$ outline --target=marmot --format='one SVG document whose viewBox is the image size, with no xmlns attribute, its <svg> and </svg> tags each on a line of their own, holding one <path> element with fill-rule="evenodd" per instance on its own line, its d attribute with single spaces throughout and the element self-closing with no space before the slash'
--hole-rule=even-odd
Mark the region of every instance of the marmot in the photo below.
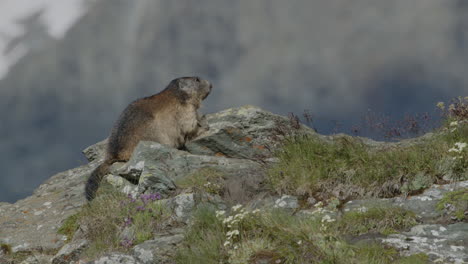
<svg viewBox="0 0 468 264">
<path fill-rule="evenodd" d="M 183 77 L 172 80 L 164 90 L 157 94 L 134 101 L 121 113 L 112 130 L 108 140 L 105 161 L 92 172 L 85 186 L 85 194 L 88 201 L 91 201 L 95 196 L 100 183 L 102 179 L 109 171 L 109 167 L 115 162 L 125 162 L 129 160 L 133 152 L 139 141 L 154 141 L 175 148 L 182 148 L 186 142 L 195 137 L 207 129 L 206 120 L 198 114 L 198 110 L 202 101 L 208 96 L 211 91 L 212 87 L 211 83 L 198 77 Z"/>
</svg>

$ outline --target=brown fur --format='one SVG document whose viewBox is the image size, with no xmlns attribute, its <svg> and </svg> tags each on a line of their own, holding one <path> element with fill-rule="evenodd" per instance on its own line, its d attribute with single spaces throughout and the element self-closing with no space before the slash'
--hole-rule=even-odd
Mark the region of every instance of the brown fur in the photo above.
<svg viewBox="0 0 468 264">
<path fill-rule="evenodd" d="M 108 173 L 110 165 L 114 162 L 119 161 L 128 161 L 137 145 L 141 141 L 154 141 L 171 147 L 178 148 L 184 147 L 185 143 L 198 135 L 208 128 L 198 111 L 202 100 L 206 98 L 210 92 L 212 87 L 210 83 L 205 80 L 201 80 L 197 77 L 182 77 L 174 80 L 161 92 L 152 96 L 140 99 L 133 102 L 124 110 L 115 124 L 109 137 L 105 161 L 93 171 L 89 178 L 85 188 L 86 199 L 91 200 L 94 198 L 100 182 L 104 175 Z"/>
</svg>

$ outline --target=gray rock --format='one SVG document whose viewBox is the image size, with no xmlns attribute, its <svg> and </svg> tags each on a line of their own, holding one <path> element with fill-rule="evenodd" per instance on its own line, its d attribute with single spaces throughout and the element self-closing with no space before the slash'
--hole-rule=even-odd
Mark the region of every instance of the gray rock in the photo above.
<svg viewBox="0 0 468 264">
<path fill-rule="evenodd" d="M 287 195 L 283 195 L 283 196 L 275 201 L 275 206 L 273 206 L 277 208 L 290 209 L 295 209 L 299 207 L 298 198 L 293 196 Z"/>
<path fill-rule="evenodd" d="M 60 249 L 65 244 L 66 236 L 57 233 L 57 231 L 67 217 L 77 212 L 78 210 L 86 201 L 83 193 L 85 180 L 93 169 L 98 165 L 94 162 L 89 164 L 56 174 L 36 189 L 31 196 L 12 204 L 1 205 L 0 222 L 0 243 L 10 244 L 14 252 L 21 251 L 34 251 L 39 248 L 45 251 Z"/>
<path fill-rule="evenodd" d="M 432 261 L 440 263 L 468 263 L 468 223 L 458 223 L 446 226 L 440 225 L 422 225 L 414 226 L 411 231 L 400 234 L 389 235 L 387 238 L 383 238 L 381 242 L 400 249 L 401 254 L 407 256 L 419 253 L 424 253 L 428 255 Z"/>
<path fill-rule="evenodd" d="M 262 189 L 260 186 L 264 177 L 264 169 L 260 163 L 245 159 L 241 159 L 201 155 L 196 155 L 183 151 L 167 147 L 155 142 L 140 142 L 135 150 L 131 159 L 127 164 L 114 172 L 123 177 L 129 177 L 128 171 L 133 171 L 135 175 L 139 175 L 139 178 L 132 178 L 131 181 L 138 181 L 138 193 L 159 193 L 166 197 L 173 192 L 176 188 L 174 181 L 190 175 L 200 169 L 205 168 L 210 168 L 215 169 L 221 173 L 226 181 L 226 186 L 225 195 L 229 197 L 228 200 L 237 201 L 237 202 L 246 201 Z"/>
<path fill-rule="evenodd" d="M 173 258 L 176 245 L 182 241 L 184 237 L 182 234 L 174 234 L 176 235 L 166 236 L 160 237 L 153 240 L 146 241 L 143 243 L 136 246 L 132 249 L 132 253 L 140 262 L 144 264 L 161 263 L 175 263 L 170 260 Z"/>
<path fill-rule="evenodd" d="M 19 263 L 22 264 L 47 264 L 51 263 L 51 256 L 40 254 L 33 254 L 21 262 Z"/>
<path fill-rule="evenodd" d="M 58 253 L 54 256 L 52 260 L 52 264 L 67 264 L 71 262 L 72 261 L 78 260 L 79 256 L 84 249 L 88 246 L 88 241 L 86 240 L 77 240 L 63 246 Z"/>
<path fill-rule="evenodd" d="M 125 178 L 113 175 L 107 175 L 104 180 L 113 186 L 119 191 L 128 195 L 132 195 L 134 198 L 138 193 L 138 187 L 127 180 Z"/>
<path fill-rule="evenodd" d="M 88 147 L 82 151 L 85 156 L 89 162 L 91 162 L 97 160 L 103 160 L 105 156 L 105 151 L 107 144 L 107 139 L 105 139 L 93 145 Z"/>
<path fill-rule="evenodd" d="M 89 262 L 87 263 L 90 264 L 114 264 L 118 263 L 127 264 L 143 264 L 137 258 L 133 256 L 120 253 L 114 253 L 107 255 L 99 258 L 99 259 Z"/>
<path fill-rule="evenodd" d="M 344 212 L 356 210 L 366 210 L 366 208 L 375 207 L 381 207 L 398 206 L 414 212 L 422 222 L 427 223 L 434 223 L 445 213 L 436 209 L 438 203 L 442 198 L 445 193 L 456 190 L 468 187 L 468 181 L 463 181 L 455 183 L 442 185 L 434 185 L 424 191 L 422 194 L 408 197 L 398 197 L 386 199 L 375 199 L 353 200 L 346 203 L 343 208 Z"/>
<path fill-rule="evenodd" d="M 244 106 L 237 108 L 233 108 L 212 114 L 206 116 L 209 124 L 210 130 L 197 139 L 187 144 L 186 149 L 193 154 L 226 156 L 232 158 L 263 159 L 272 156 L 272 152 L 278 146 L 275 139 L 283 133 L 289 134 L 294 133 L 301 133 L 316 134 L 313 130 L 305 126 L 298 124 L 286 117 L 273 114 L 253 106 Z"/>
<path fill-rule="evenodd" d="M 187 222 L 191 216 L 191 214 L 195 207 L 195 201 L 193 192 L 188 194 L 183 194 L 179 195 L 172 199 L 170 200 L 173 200 L 169 203 L 173 205 L 170 207 L 172 207 L 174 211 L 177 221 L 183 222 Z"/>
</svg>

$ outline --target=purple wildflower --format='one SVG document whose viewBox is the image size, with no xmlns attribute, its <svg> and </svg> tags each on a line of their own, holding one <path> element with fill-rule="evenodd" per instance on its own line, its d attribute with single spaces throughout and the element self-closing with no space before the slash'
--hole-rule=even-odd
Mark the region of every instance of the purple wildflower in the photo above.
<svg viewBox="0 0 468 264">
<path fill-rule="evenodd" d="M 126 247 L 124 248 L 128 248 L 132 247 L 134 242 L 133 239 L 124 238 L 121 242 L 121 244 L 120 242 L 121 246 Z"/>
<path fill-rule="evenodd" d="M 126 217 L 124 220 L 124 227 L 131 225 L 132 223 L 133 222 L 131 217 Z"/>
</svg>

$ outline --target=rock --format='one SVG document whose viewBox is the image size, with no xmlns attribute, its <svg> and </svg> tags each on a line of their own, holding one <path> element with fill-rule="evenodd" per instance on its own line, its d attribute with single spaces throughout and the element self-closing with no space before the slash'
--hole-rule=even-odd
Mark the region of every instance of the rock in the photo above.
<svg viewBox="0 0 468 264">
<path fill-rule="evenodd" d="M 78 260 L 79 256 L 84 249 L 88 246 L 88 241 L 86 240 L 77 240 L 79 241 L 74 241 L 62 247 L 58 253 L 54 256 L 52 260 L 52 264 L 67 264 L 71 262 L 71 261 L 75 261 Z"/>
<path fill-rule="evenodd" d="M 40 254 L 35 254 L 33 255 L 28 257 L 19 264 L 49 264 L 51 260 L 51 256 Z"/>
<path fill-rule="evenodd" d="M 31 196 L 19 201 L 14 204 L 5 204 L 1 206 L 0 223 L 0 243 L 10 244 L 14 252 L 23 251 L 34 251 L 39 248 L 45 251 L 51 251 L 60 249 L 66 243 L 66 236 L 57 233 L 57 231 L 67 217 L 77 212 L 86 201 L 83 193 L 85 180 L 93 169 L 98 165 L 94 162 L 89 164 L 57 174 L 53 176 L 43 184 L 37 188 Z"/>
<path fill-rule="evenodd" d="M 288 195 L 283 195 L 283 196 L 275 201 L 275 206 L 273 206 L 277 208 L 290 209 L 296 209 L 300 206 L 299 205 L 297 197 L 292 196 Z"/>
<path fill-rule="evenodd" d="M 420 195 L 411 196 L 406 198 L 402 197 L 398 197 L 386 199 L 376 199 L 354 200 L 348 202 L 344 205 L 343 210 L 344 212 L 356 210 L 365 210 L 365 208 L 374 207 L 385 207 L 398 206 L 408 210 L 412 211 L 417 215 L 419 219 L 425 223 L 434 223 L 445 213 L 436 209 L 438 203 L 446 192 L 457 190 L 468 187 L 468 181 L 463 181 L 455 183 L 442 185 L 434 185 L 427 189 Z"/>
<path fill-rule="evenodd" d="M 401 250 L 401 254 L 407 256 L 419 253 L 424 253 L 428 255 L 432 261 L 440 263 L 468 263 L 468 223 L 457 223 L 448 226 L 438 225 L 422 225 L 414 226 L 411 231 L 400 234 L 394 234 L 382 239 L 382 242 L 386 244 L 397 248 Z"/>
<path fill-rule="evenodd" d="M 112 172 L 123 177 L 129 177 L 129 171 L 133 171 L 133 176 L 138 175 L 138 178 L 130 175 L 130 181 L 138 181 L 138 193 L 159 193 L 166 197 L 173 192 L 176 188 L 174 181 L 189 176 L 200 169 L 210 168 L 219 171 L 223 176 L 226 181 L 225 192 L 226 199 L 235 202 L 241 202 L 249 200 L 257 193 L 262 190 L 262 182 L 264 178 L 264 170 L 261 164 L 250 160 L 212 156 L 190 154 L 190 153 L 165 146 L 155 142 L 140 142 L 134 152 L 133 156 L 127 164 Z M 121 186 L 117 182 L 115 186 Z"/>
<path fill-rule="evenodd" d="M 161 263 L 175 263 L 171 260 L 174 255 L 175 246 L 183 240 L 184 236 L 181 234 L 175 234 L 177 235 L 159 237 L 145 242 L 136 246 L 132 249 L 132 253 L 140 262 L 144 264 Z"/>
<path fill-rule="evenodd" d="M 127 264 L 143 264 L 137 258 L 133 256 L 120 253 L 112 253 L 110 254 L 99 258 L 99 259 L 86 263 L 89 264 L 114 264 L 118 263 Z"/>
<path fill-rule="evenodd" d="M 107 145 L 107 139 L 105 139 L 91 146 L 90 146 L 82 151 L 85 156 L 89 162 L 91 162 L 97 160 L 103 160 L 105 156 L 105 149 Z"/>
<path fill-rule="evenodd" d="M 105 179 L 105 181 L 112 185 L 113 186 L 119 191 L 128 195 L 132 195 L 134 197 L 138 195 L 138 187 L 127 180 L 125 178 L 113 175 L 107 175 Z"/>
<path fill-rule="evenodd" d="M 193 192 L 188 194 L 183 194 L 179 195 L 172 199 L 170 203 L 172 207 L 176 217 L 177 221 L 183 222 L 187 222 L 191 216 L 191 212 L 194 210 L 195 206 L 195 201 Z"/>
<path fill-rule="evenodd" d="M 433 184 L 431 177 L 427 177 L 424 173 L 418 173 L 412 181 L 408 183 L 406 183 L 401 187 L 401 191 L 405 193 L 412 193 L 421 191 L 429 187 Z"/>
<path fill-rule="evenodd" d="M 232 158 L 251 159 L 263 159 L 272 156 L 272 152 L 278 146 L 273 139 L 283 134 L 300 133 L 316 134 L 313 130 L 296 122 L 286 117 L 276 115 L 253 106 L 243 106 L 238 108 L 233 108 L 212 114 L 206 116 L 210 128 L 208 132 L 197 139 L 188 143 L 186 147 L 189 152 L 193 154 L 223 156 Z"/>
</svg>

